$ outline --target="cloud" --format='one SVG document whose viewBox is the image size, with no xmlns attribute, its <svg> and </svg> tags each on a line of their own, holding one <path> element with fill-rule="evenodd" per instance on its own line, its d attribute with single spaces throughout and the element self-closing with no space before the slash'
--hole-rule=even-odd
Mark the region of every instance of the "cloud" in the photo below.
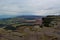
<svg viewBox="0 0 60 40">
<path fill-rule="evenodd" d="M 52 10 L 45 10 L 35 11 L 35 15 L 46 15 L 44 16 L 49 15 L 60 15 L 60 9 L 54 9 Z"/>
<path fill-rule="evenodd" d="M 60 15 L 60 0 L 0 0 L 0 15 Z"/>
</svg>

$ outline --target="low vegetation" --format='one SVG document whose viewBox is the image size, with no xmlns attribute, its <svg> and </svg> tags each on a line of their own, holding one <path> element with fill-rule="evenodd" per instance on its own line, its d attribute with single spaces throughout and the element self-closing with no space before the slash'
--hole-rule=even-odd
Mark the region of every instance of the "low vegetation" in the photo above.
<svg viewBox="0 0 60 40">
<path fill-rule="evenodd" d="M 39 26 L 33 26 L 27 25 L 29 26 L 25 25 L 25 27 L 22 22 L 19 21 L 23 19 L 19 18 L 14 18 L 4 19 L 0 20 L 0 40 L 60 40 L 60 16 L 48 16 L 43 18 L 43 22 L 42 26 L 37 27 Z"/>
</svg>

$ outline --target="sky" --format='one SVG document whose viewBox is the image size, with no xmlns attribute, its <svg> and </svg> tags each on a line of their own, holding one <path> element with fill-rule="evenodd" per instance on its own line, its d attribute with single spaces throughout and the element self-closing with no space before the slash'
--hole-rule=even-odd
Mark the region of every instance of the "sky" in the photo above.
<svg viewBox="0 0 60 40">
<path fill-rule="evenodd" d="M 60 15 L 60 0 L 0 0 L 0 15 Z"/>
</svg>

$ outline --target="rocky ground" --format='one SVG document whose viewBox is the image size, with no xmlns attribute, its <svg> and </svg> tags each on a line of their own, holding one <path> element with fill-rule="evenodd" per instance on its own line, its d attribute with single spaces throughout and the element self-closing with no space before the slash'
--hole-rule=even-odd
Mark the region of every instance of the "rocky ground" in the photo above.
<svg viewBox="0 0 60 40">
<path fill-rule="evenodd" d="M 9 30 L 7 31 L 3 29 L 0 29 L 0 40 L 60 40 L 60 30 L 50 27 L 46 27 L 35 29 L 33 29 L 33 30 L 28 27 L 23 30 L 22 28 L 23 31 L 20 32 L 19 30 L 13 31 Z"/>
</svg>

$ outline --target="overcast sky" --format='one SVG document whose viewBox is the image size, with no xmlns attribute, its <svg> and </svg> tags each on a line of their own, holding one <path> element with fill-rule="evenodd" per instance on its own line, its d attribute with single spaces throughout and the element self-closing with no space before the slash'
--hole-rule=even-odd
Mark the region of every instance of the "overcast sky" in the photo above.
<svg viewBox="0 0 60 40">
<path fill-rule="evenodd" d="M 0 15 L 60 15 L 60 0 L 0 0 Z"/>
</svg>

